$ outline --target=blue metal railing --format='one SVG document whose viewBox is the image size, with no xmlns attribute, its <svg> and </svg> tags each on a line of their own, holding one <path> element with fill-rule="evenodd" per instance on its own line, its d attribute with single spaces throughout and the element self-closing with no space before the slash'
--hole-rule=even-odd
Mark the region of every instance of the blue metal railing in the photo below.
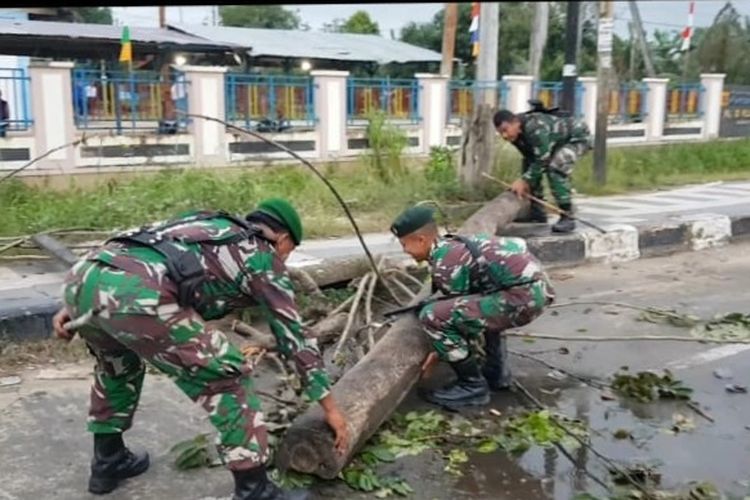
<svg viewBox="0 0 750 500">
<path fill-rule="evenodd" d="M 231 122 L 242 122 L 246 128 L 262 126 L 270 123 L 275 125 L 274 130 L 281 130 L 295 126 L 314 126 L 316 121 L 314 102 L 315 86 L 313 78 L 305 76 L 289 76 L 228 73 L 225 78 L 226 112 L 227 120 Z"/>
<path fill-rule="evenodd" d="M 420 87 L 418 80 L 406 79 L 376 78 L 348 78 L 347 83 L 347 118 L 349 123 L 359 120 L 365 120 L 371 111 L 382 111 L 389 120 L 407 120 L 411 122 L 420 122 L 419 109 Z"/>
<path fill-rule="evenodd" d="M 7 103 L 8 119 L 0 121 L 0 137 L 5 136 L 6 131 L 24 131 L 29 129 L 33 123 L 31 115 L 31 101 L 30 78 L 24 68 L 0 68 L 0 91 L 2 94 L 1 98 Z"/>
<path fill-rule="evenodd" d="M 648 114 L 648 86 L 641 82 L 624 82 L 616 89 L 612 89 L 609 96 L 608 109 L 609 122 L 615 124 L 642 123 Z"/>
<path fill-rule="evenodd" d="M 537 81 L 533 83 L 532 94 L 534 98 L 540 100 L 547 108 L 562 107 L 562 100 L 563 82 L 557 81 Z M 579 118 L 583 117 L 583 97 L 585 89 L 581 82 L 577 82 L 575 89 L 575 116 Z"/>
<path fill-rule="evenodd" d="M 703 116 L 704 110 L 704 97 L 705 88 L 699 83 L 681 83 L 669 84 L 666 99 L 666 120 L 672 122 L 699 119 Z"/>
<path fill-rule="evenodd" d="M 164 119 L 177 121 L 179 129 L 185 129 L 189 120 L 177 113 L 172 116 L 164 117 L 162 76 L 158 73 L 143 71 L 124 72 L 120 71 L 103 71 L 88 69 L 74 69 L 72 86 L 75 124 L 79 129 L 103 129 L 116 130 L 119 135 L 125 130 L 153 129 L 158 127 L 158 122 Z M 170 73 L 169 90 L 170 98 L 175 109 L 187 111 L 187 99 L 190 83 L 182 72 Z"/>
<path fill-rule="evenodd" d="M 470 118 L 473 112 L 475 102 L 480 92 L 487 89 L 494 89 L 497 93 L 497 102 L 499 108 L 507 108 L 507 102 L 508 86 L 506 81 L 484 81 L 462 80 L 454 80 L 449 83 L 448 121 L 455 121 Z"/>
</svg>

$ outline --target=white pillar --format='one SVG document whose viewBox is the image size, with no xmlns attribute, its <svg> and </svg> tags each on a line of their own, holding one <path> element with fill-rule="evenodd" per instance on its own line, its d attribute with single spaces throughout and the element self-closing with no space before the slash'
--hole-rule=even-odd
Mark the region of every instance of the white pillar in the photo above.
<svg viewBox="0 0 750 500">
<path fill-rule="evenodd" d="M 38 156 L 49 150 L 75 140 L 75 125 L 73 115 L 71 71 L 74 66 L 73 62 L 32 62 L 29 66 L 30 83 L 32 100 L 33 133 L 36 145 L 35 150 Z M 36 164 L 36 169 L 58 169 L 69 170 L 75 167 L 76 151 L 71 147 L 66 147 L 51 154 Z"/>
<path fill-rule="evenodd" d="M 414 75 L 418 81 L 420 88 L 419 112 L 422 122 L 422 137 L 421 148 L 424 153 L 429 153 L 431 146 L 444 146 L 446 142 L 446 127 L 448 108 L 448 79 L 440 75 L 419 73 Z"/>
<path fill-rule="evenodd" d="M 702 107 L 704 121 L 703 134 L 705 138 L 716 138 L 719 134 L 721 115 L 721 101 L 723 90 L 725 74 L 701 74 L 701 83 L 704 88 Z"/>
<path fill-rule="evenodd" d="M 530 108 L 528 101 L 533 98 L 533 77 L 521 75 L 504 75 L 503 80 L 508 85 L 507 108 L 514 113 L 527 112 Z"/>
<path fill-rule="evenodd" d="M 645 136 L 646 141 L 659 140 L 663 137 L 663 133 L 666 119 L 666 109 L 667 87 L 669 80 L 665 78 L 645 78 L 641 81 L 647 86 L 646 103 L 646 111 L 647 109 Z"/>
<path fill-rule="evenodd" d="M 333 158 L 344 155 L 347 150 L 347 137 L 346 133 L 347 115 L 347 79 L 349 75 L 348 71 L 311 70 L 315 85 L 315 99 L 316 129 L 318 133 L 318 152 L 321 159 Z"/>
<path fill-rule="evenodd" d="M 225 67 L 191 66 L 184 66 L 180 68 L 185 74 L 186 79 L 189 83 L 187 87 L 188 97 L 188 113 L 202 115 L 223 120 L 226 120 L 225 103 Z M 224 165 L 228 163 L 229 156 L 227 147 L 226 128 L 223 124 L 216 122 L 198 118 L 190 118 L 190 132 L 193 136 L 194 148 L 191 155 L 196 163 L 200 165 Z"/>
<path fill-rule="evenodd" d="M 597 77 L 578 77 L 578 80 L 581 84 L 583 88 L 583 101 L 582 103 L 583 119 L 592 133 L 595 129 L 597 110 Z"/>
</svg>

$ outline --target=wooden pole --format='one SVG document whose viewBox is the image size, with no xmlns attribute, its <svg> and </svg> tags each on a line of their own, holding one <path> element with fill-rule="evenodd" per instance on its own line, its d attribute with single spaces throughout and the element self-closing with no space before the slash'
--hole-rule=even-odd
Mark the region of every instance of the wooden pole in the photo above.
<svg viewBox="0 0 750 500">
<path fill-rule="evenodd" d="M 656 75 L 650 53 L 647 43 L 639 11 L 637 4 L 634 0 L 630 0 L 629 3 L 631 14 L 633 21 L 636 34 L 636 38 L 640 48 L 646 69 L 646 72 L 649 78 L 654 78 Z"/>
<path fill-rule="evenodd" d="M 536 2 L 534 5 L 534 14 L 530 44 L 530 73 L 533 77 L 535 81 L 539 80 L 543 56 L 548 34 L 549 14 L 549 2 Z"/>
<path fill-rule="evenodd" d="M 458 5 L 455 3 L 446 3 L 444 11 L 444 26 L 443 35 L 442 54 L 441 75 L 446 76 L 450 79 L 452 75 L 456 33 L 458 12 Z"/>
</svg>

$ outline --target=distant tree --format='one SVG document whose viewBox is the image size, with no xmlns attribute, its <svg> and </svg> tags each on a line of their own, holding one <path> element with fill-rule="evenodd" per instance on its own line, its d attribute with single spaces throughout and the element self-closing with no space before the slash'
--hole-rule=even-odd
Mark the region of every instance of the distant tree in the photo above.
<svg viewBox="0 0 750 500">
<path fill-rule="evenodd" d="M 73 15 L 76 22 L 95 24 L 113 24 L 113 17 L 111 7 L 72 7 L 74 8 L 69 8 Z"/>
<path fill-rule="evenodd" d="M 296 29 L 300 28 L 301 20 L 297 12 L 290 11 L 284 8 L 280 5 L 223 5 L 218 8 L 222 26 L 255 28 L 278 29 Z"/>
<path fill-rule="evenodd" d="M 365 34 L 374 34 L 379 35 L 380 33 L 378 24 L 372 20 L 366 11 L 361 10 L 354 13 L 348 19 L 336 18 L 332 22 L 324 24 L 322 30 L 326 32 L 346 33 Z"/>
<path fill-rule="evenodd" d="M 366 11 L 361 10 L 354 13 L 341 27 L 341 32 L 345 33 L 368 34 L 380 35 L 380 32 L 378 24 L 372 20 Z"/>
</svg>

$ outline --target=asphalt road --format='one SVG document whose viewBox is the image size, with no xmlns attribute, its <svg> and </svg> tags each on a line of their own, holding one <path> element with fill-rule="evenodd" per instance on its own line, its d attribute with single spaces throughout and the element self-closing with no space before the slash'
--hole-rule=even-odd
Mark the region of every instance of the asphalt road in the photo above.
<svg viewBox="0 0 750 500">
<path fill-rule="evenodd" d="M 663 488 L 685 487 L 692 481 L 709 481 L 739 499 L 750 492 L 750 395 L 726 393 L 726 383 L 750 385 L 750 345 L 721 346 L 678 342 L 577 342 L 574 338 L 585 335 L 688 335 L 687 329 L 638 321 L 639 311 L 603 305 L 578 305 L 553 309 L 524 330 L 561 335 L 566 341 L 540 341 L 530 344 L 513 338 L 510 349 L 540 357 L 549 363 L 584 376 L 606 379 L 625 364 L 631 371 L 670 368 L 678 378 L 694 390 L 693 398 L 716 422 L 710 422 L 680 403 L 636 404 L 625 400 L 603 401 L 600 392 L 570 379 L 560 381 L 549 376 L 551 369 L 525 359 L 511 358 L 515 376 L 545 403 L 587 423 L 592 430 L 593 448 L 624 465 L 643 461 L 658 467 Z M 89 363 L 68 368 L 79 380 L 37 380 L 38 369 L 20 372 L 23 383 L 0 389 L 0 499 L 88 499 L 85 489 L 92 444 L 85 430 Z M 601 301 L 670 308 L 708 318 L 716 314 L 747 311 L 749 299 L 750 242 L 723 248 L 619 264 L 589 266 L 552 272 L 558 294 L 557 304 Z M 462 478 L 445 475 L 442 462 L 433 454 L 401 460 L 397 468 L 416 490 L 416 499 L 485 498 L 545 498 L 568 499 L 576 492 L 604 493 L 583 471 L 607 479 L 607 467 L 590 452 L 580 450 L 572 455 L 575 463 L 553 450 L 532 449 L 519 459 L 510 459 L 501 452 L 485 455 L 473 454 Z M 111 495 L 109 499 L 191 499 L 228 498 L 231 492 L 231 476 L 220 468 L 185 473 L 174 470 L 167 450 L 175 443 L 210 429 L 204 414 L 164 378 L 149 374 L 134 428 L 125 435 L 130 444 L 147 447 L 152 453 L 153 468 Z M 503 412 L 523 401 L 519 394 L 500 394 L 493 397 L 493 407 Z M 341 485 L 322 488 L 322 498 L 364 498 Z M 691 419 L 694 429 L 674 434 L 669 431 L 676 413 Z M 720 380 L 712 374 L 718 367 L 732 371 L 733 380 Z M 626 428 L 635 438 L 631 440 L 615 440 L 611 433 Z M 404 402 L 405 407 L 422 406 L 413 395 Z M 562 346 L 569 348 L 569 355 L 556 352 Z M 442 368 L 434 376 L 448 373 Z"/>
</svg>

